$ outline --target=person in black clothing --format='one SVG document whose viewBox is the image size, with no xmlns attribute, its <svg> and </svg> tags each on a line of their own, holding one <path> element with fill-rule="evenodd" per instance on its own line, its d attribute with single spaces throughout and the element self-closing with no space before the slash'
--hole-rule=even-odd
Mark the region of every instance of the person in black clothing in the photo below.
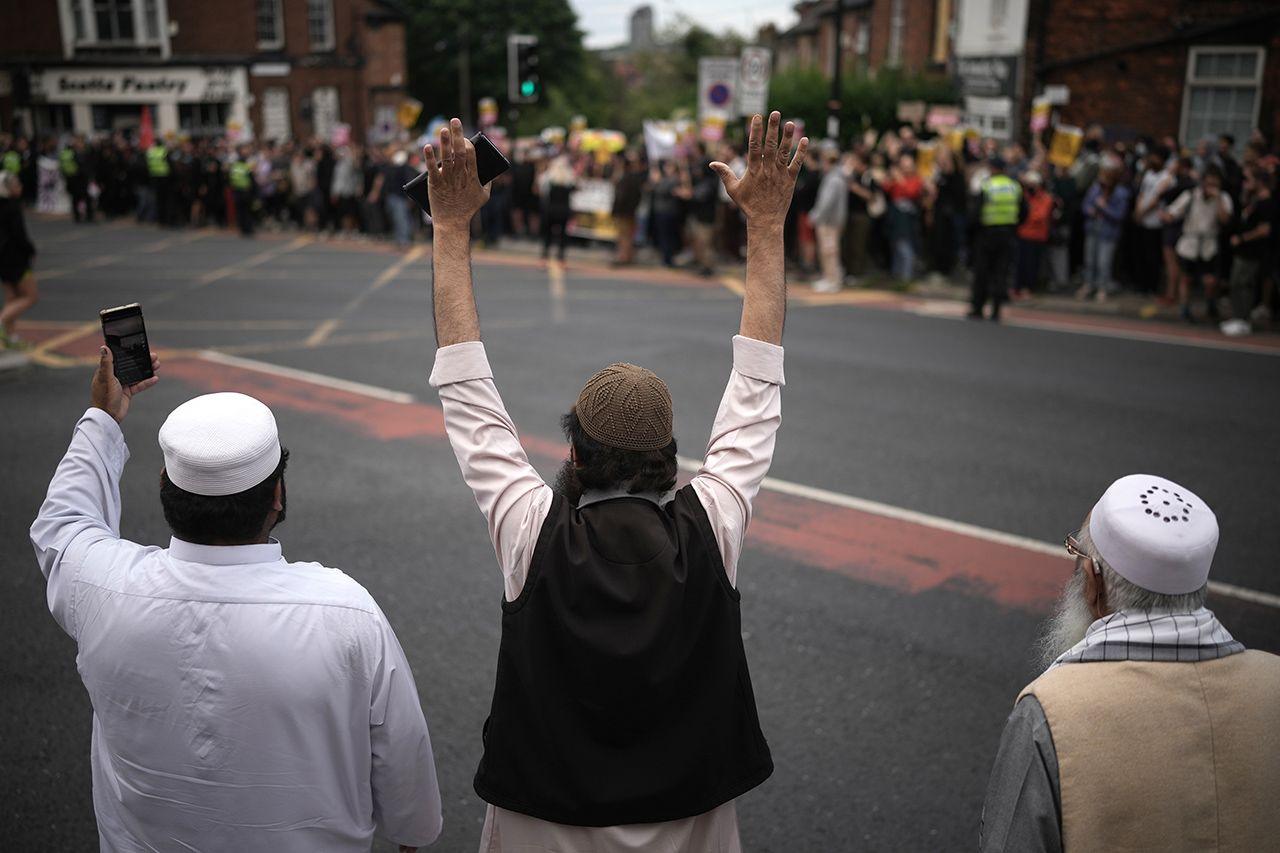
<svg viewBox="0 0 1280 853">
<path fill-rule="evenodd" d="M 716 175 L 709 168 L 710 158 L 703 158 L 691 178 L 687 208 L 689 218 L 688 225 L 692 239 L 691 241 L 698 273 L 703 276 L 714 276 L 715 256 L 714 235 L 720 183 Z"/>
<path fill-rule="evenodd" d="M 553 239 L 558 241 L 558 260 L 564 261 L 568 237 L 567 226 L 572 213 L 570 201 L 575 185 L 576 177 L 567 156 L 561 155 L 554 160 L 543 175 L 543 184 L 541 192 L 543 206 L 542 213 L 542 225 L 543 241 L 542 258 L 548 259 Z"/>
<path fill-rule="evenodd" d="M 633 263 L 635 252 L 637 211 L 642 200 L 647 181 L 645 164 L 639 151 L 629 150 L 624 157 L 623 167 L 619 172 L 615 187 L 612 215 L 617 231 L 616 257 L 613 265 L 624 266 Z"/>
<path fill-rule="evenodd" d="M 1230 336 L 1245 335 L 1251 330 L 1250 316 L 1258 300 L 1258 285 L 1268 265 L 1272 239 L 1272 229 L 1276 216 L 1275 202 L 1272 197 L 1272 176 L 1260 167 L 1251 167 L 1243 172 L 1242 192 L 1244 197 L 1244 205 L 1229 241 L 1234 251 L 1229 280 L 1229 287 L 1233 316 L 1220 325 L 1221 332 Z"/>
<path fill-rule="evenodd" d="M 612 364 L 590 378 L 562 420 L 569 456 L 554 487 L 530 466 L 497 390 L 481 338 L 470 270 L 470 221 L 487 197 L 476 176 L 474 155 L 456 118 L 441 141 L 447 160 L 425 152 L 433 206 L 433 306 L 438 349 L 430 381 L 442 398 L 446 433 L 491 530 L 504 580 L 502 630 L 492 702 L 474 788 L 489 805 L 480 848 L 614 850 L 643 823 L 647 849 L 703 851 L 737 846 L 735 798 L 763 783 L 774 770 L 770 750 L 760 726 L 742 634 L 738 566 L 752 500 L 767 472 L 781 415 L 782 340 L 786 303 L 782 226 L 808 140 L 790 157 L 793 124 L 779 137 L 780 114 L 774 112 L 764 133 L 759 115 L 752 120 L 747 171 L 739 180 L 723 162 L 712 165 L 748 222 L 749 244 L 743 310 L 731 373 L 702 469 L 688 485 L 676 490 L 677 461 L 670 390 L 654 373 L 630 364 Z"/>
<path fill-rule="evenodd" d="M 531 150 L 526 147 L 521 147 L 516 150 L 511 169 L 512 193 L 512 213 L 515 235 L 531 239 L 540 233 L 539 222 L 540 200 L 537 188 L 537 163 Z"/>
<path fill-rule="evenodd" d="M 0 346 L 11 347 L 19 343 L 13 332 L 16 320 L 38 301 L 38 292 L 32 266 L 37 251 L 26 230 L 22 206 L 22 186 L 17 176 L 0 170 L 0 281 L 4 294 L 4 305 L 0 313 Z"/>
</svg>

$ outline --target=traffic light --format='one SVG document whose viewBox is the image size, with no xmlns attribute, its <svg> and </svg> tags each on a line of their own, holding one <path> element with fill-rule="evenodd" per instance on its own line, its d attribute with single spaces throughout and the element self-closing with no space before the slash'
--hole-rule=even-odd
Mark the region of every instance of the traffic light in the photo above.
<svg viewBox="0 0 1280 853">
<path fill-rule="evenodd" d="M 542 86 L 538 70 L 538 37 L 530 35 L 512 35 L 508 36 L 508 99 L 511 104 L 528 104 L 538 102 L 542 92 Z"/>
</svg>

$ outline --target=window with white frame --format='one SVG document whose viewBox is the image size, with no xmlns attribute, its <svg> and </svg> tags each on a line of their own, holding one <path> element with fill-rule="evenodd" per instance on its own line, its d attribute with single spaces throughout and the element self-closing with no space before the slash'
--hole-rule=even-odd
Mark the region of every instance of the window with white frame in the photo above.
<svg viewBox="0 0 1280 853">
<path fill-rule="evenodd" d="M 1263 47 L 1238 46 L 1234 47 L 1192 47 L 1189 53 L 1182 119 L 1182 138 L 1189 144 L 1225 133 L 1234 136 L 1241 145 L 1258 122 L 1265 54 Z"/>
<path fill-rule="evenodd" d="M 162 45 L 164 37 L 160 27 L 164 17 L 162 5 L 165 0 L 63 0 L 65 15 L 64 19 L 70 26 L 73 43 L 78 46 L 147 46 Z"/>
<path fill-rule="evenodd" d="M 259 49 L 275 49 L 283 46 L 284 38 L 282 0 L 257 0 L 255 17 L 257 45 Z"/>
<path fill-rule="evenodd" d="M 333 11 L 332 0 L 307 0 L 308 18 L 308 31 L 310 47 L 314 51 L 321 51 L 332 50 L 335 45 Z"/>
</svg>

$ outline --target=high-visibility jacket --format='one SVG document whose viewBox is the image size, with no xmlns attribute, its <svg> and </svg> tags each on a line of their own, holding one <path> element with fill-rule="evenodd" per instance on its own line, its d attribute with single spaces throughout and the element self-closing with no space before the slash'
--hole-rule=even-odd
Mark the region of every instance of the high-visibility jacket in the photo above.
<svg viewBox="0 0 1280 853">
<path fill-rule="evenodd" d="M 231 188 L 236 191 L 248 191 L 252 185 L 252 172 L 249 164 L 243 160 L 236 160 L 231 163 L 229 169 L 229 180 Z"/>
<path fill-rule="evenodd" d="M 146 159 L 148 172 L 151 177 L 168 177 L 170 173 L 170 167 L 167 148 L 160 143 L 156 143 L 146 150 Z"/>
<path fill-rule="evenodd" d="M 5 153 L 3 159 L 3 170 L 17 175 L 21 170 L 21 155 L 15 150 L 10 150 Z"/>
<path fill-rule="evenodd" d="M 1014 226 L 1018 224 L 1022 194 L 1021 186 L 1010 177 L 1002 174 L 995 174 L 981 184 L 981 202 L 980 221 L 982 226 Z"/>
<path fill-rule="evenodd" d="M 79 172 L 79 164 L 77 160 L 75 151 L 70 148 L 64 148 L 59 151 L 59 163 L 61 173 L 66 177 L 75 177 Z"/>
</svg>

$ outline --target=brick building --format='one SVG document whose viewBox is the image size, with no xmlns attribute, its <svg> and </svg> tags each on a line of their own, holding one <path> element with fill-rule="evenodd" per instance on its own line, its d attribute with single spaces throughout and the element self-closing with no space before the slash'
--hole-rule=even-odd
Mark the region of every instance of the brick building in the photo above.
<svg viewBox="0 0 1280 853">
<path fill-rule="evenodd" d="M 1114 138 L 1172 135 L 1190 145 L 1209 135 L 1229 131 L 1241 142 L 1258 126 L 1273 141 L 1280 139 L 1280 3 L 1275 0 L 1031 0 L 1026 53 L 1032 59 L 1022 97 L 1025 106 L 1047 86 L 1067 86 L 1068 102 L 1057 107 L 1061 121 L 1080 126 L 1097 122 Z"/>
<path fill-rule="evenodd" d="M 781 70 L 791 68 L 815 68 L 830 76 L 834 66 L 836 2 L 843 2 L 840 67 L 844 70 L 872 71 L 881 68 L 901 68 L 908 71 L 945 71 L 950 54 L 951 26 L 954 0 L 804 0 L 793 7 L 800 19 L 795 25 L 768 38 L 775 51 L 775 67 Z"/>
<path fill-rule="evenodd" d="M 390 0 L 0 0 L 0 129 L 39 134 L 71 131 L 90 134 L 137 130 L 148 107 L 156 133 L 174 132 L 195 136 L 235 133 L 248 138 L 329 137 L 338 123 L 350 125 L 354 138 L 379 137 L 394 128 L 394 111 L 404 96 L 405 14 Z"/>
</svg>

